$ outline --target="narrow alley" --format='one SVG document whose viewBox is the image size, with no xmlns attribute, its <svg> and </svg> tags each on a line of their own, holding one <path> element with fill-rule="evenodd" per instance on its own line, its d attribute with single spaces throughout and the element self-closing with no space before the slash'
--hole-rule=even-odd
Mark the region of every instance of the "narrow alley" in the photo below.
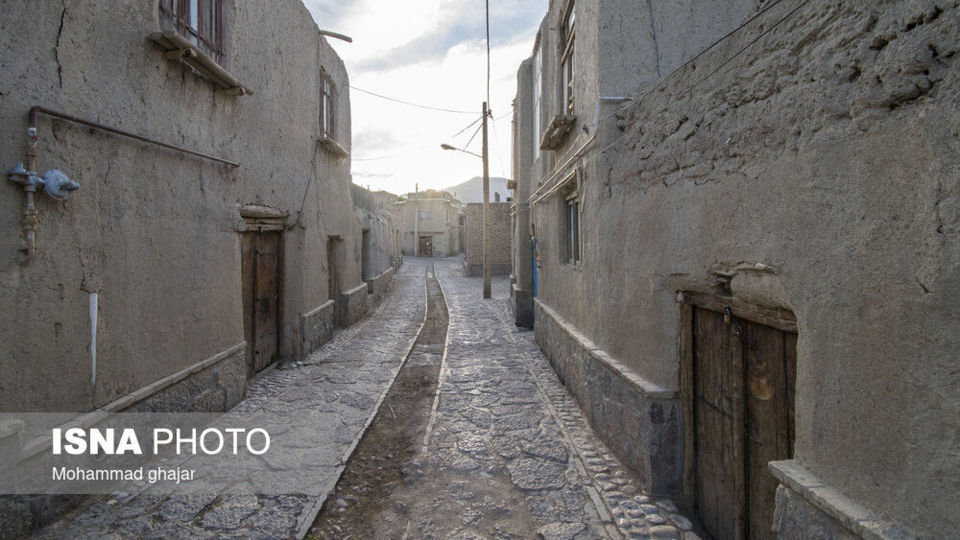
<svg viewBox="0 0 960 540">
<path fill-rule="evenodd" d="M 435 399 L 422 400 L 419 426 L 403 434 L 408 447 L 383 449 L 379 440 L 362 440 L 354 460 L 367 460 L 371 464 L 348 463 L 345 474 L 312 532 L 318 538 L 388 538 L 393 537 L 428 538 L 565 538 L 677 538 L 692 526 L 669 499 L 652 500 L 632 481 L 622 466 L 592 433 L 574 399 L 566 391 L 535 344 L 532 332 L 518 330 L 509 318 L 507 279 L 493 280 L 493 301 L 478 301 L 483 279 L 465 277 L 460 259 L 439 260 L 433 264 L 449 313 L 449 332 L 439 371 L 439 392 Z M 382 406 L 371 430 L 395 423 L 398 412 Z"/>
<path fill-rule="evenodd" d="M 0 205 L 0 538 L 186 538 L 586 540 L 593 539 L 755 540 L 960 538 L 960 68 L 960 0 L 533 0 L 522 2 L 487 0 L 8 0 L 0 24 L 0 158 L 6 177 Z"/>
<path fill-rule="evenodd" d="M 576 403 L 560 383 L 535 344 L 532 332 L 519 330 L 510 322 L 507 279 L 494 279 L 492 301 L 478 302 L 483 278 L 465 278 L 461 257 L 444 259 L 406 258 L 386 301 L 362 322 L 342 332 L 304 361 L 279 367 L 252 381 L 247 397 L 226 415 L 247 415 L 263 409 L 329 413 L 310 417 L 316 445 L 299 444 L 293 463 L 321 462 L 329 467 L 328 484 L 318 491 L 321 495 L 256 495 L 258 486 L 250 485 L 248 494 L 237 494 L 236 485 L 223 492 L 162 496 L 133 490 L 95 499 L 36 534 L 42 538 L 97 538 L 109 535 L 152 538 L 242 536 L 246 537 L 379 538 L 696 538 L 672 501 L 648 497 L 591 431 Z"/>
</svg>

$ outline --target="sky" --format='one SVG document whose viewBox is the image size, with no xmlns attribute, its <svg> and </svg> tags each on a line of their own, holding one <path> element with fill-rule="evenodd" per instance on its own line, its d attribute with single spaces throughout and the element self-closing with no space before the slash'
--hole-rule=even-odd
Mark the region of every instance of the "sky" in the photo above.
<svg viewBox="0 0 960 540">
<path fill-rule="evenodd" d="M 481 134 L 469 141 L 479 124 L 457 134 L 480 117 L 481 104 L 486 98 L 485 0 L 303 0 L 320 28 L 353 37 L 353 43 L 326 38 L 346 64 L 351 86 L 352 132 L 352 181 L 374 190 L 382 189 L 398 194 L 453 185 L 482 174 L 482 160 L 468 154 L 440 149 L 443 142 L 481 154 Z M 547 9 L 548 0 L 490 0 L 491 68 L 489 158 L 491 176 L 510 177 L 512 102 L 516 92 L 516 73 L 520 63 L 531 55 L 535 34 Z M 389 101 L 360 91 L 361 89 L 393 99 L 465 113 L 434 111 Z"/>
</svg>

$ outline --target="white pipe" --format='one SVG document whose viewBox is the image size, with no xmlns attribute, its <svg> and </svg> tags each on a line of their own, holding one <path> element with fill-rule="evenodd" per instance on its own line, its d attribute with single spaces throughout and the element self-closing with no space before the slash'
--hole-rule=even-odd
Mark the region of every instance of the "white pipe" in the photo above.
<svg viewBox="0 0 960 540">
<path fill-rule="evenodd" d="M 98 293 L 90 293 L 89 300 L 90 333 L 91 337 L 90 345 L 91 367 L 91 385 L 95 387 L 96 379 L 96 347 L 98 316 Z"/>
</svg>

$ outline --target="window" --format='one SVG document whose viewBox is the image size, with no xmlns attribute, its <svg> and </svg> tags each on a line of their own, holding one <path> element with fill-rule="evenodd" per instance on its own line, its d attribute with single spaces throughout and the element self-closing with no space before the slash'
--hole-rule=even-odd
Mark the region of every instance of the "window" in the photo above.
<svg viewBox="0 0 960 540">
<path fill-rule="evenodd" d="M 532 116 L 533 151 L 532 158 L 534 161 L 539 157 L 541 140 L 541 125 L 540 114 L 542 67 L 542 54 L 540 44 L 538 39 L 535 46 L 536 50 L 534 58 L 532 89 Z"/>
<path fill-rule="evenodd" d="M 430 209 L 421 209 L 420 212 L 420 219 L 423 220 L 430 220 L 432 215 Z"/>
<path fill-rule="evenodd" d="M 566 200 L 566 220 L 565 218 L 567 249 L 567 262 L 572 264 L 580 261 L 580 222 L 579 218 L 580 210 L 580 201 L 578 196 L 573 196 Z"/>
<path fill-rule="evenodd" d="M 581 259 L 581 225 L 580 221 L 581 209 L 578 173 L 573 173 L 559 192 L 562 202 L 563 217 L 562 221 L 564 229 L 562 237 L 564 245 L 560 251 L 562 261 L 571 264 L 578 263 Z"/>
<path fill-rule="evenodd" d="M 335 117 L 334 114 L 334 88 L 333 83 L 329 75 L 323 74 L 321 82 L 321 108 L 320 115 L 321 136 L 331 139 L 335 139 L 334 124 Z"/>
<path fill-rule="evenodd" d="M 561 31 L 561 90 L 562 94 L 559 114 L 574 114 L 574 104 L 573 83 L 575 74 L 574 63 L 575 19 L 574 2 L 570 1 L 563 20 Z"/>
<path fill-rule="evenodd" d="M 222 63 L 223 57 L 223 0 L 159 0 L 162 27 L 173 29 L 199 48 L 217 63 Z"/>
</svg>

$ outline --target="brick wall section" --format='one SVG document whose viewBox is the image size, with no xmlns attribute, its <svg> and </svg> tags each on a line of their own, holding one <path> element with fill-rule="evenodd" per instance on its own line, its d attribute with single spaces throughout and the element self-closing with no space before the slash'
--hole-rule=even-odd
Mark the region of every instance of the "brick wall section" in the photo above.
<svg viewBox="0 0 960 540">
<path fill-rule="evenodd" d="M 494 273 L 504 274 L 509 273 L 511 262 L 511 202 L 490 202 L 490 256 Z M 466 205 L 465 220 L 465 259 L 468 270 L 477 266 L 482 266 L 482 229 L 483 203 L 470 203 Z"/>
</svg>

